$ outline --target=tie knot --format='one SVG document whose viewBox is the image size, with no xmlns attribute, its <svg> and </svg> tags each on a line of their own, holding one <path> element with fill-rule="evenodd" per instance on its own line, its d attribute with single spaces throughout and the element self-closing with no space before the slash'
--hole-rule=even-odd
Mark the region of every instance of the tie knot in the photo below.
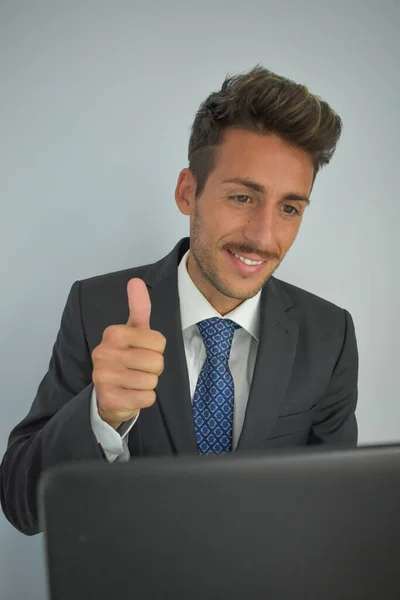
<svg viewBox="0 0 400 600">
<path fill-rule="evenodd" d="M 198 328 L 203 339 L 208 357 L 221 358 L 229 360 L 234 331 L 241 326 L 229 319 L 214 317 L 197 323 Z"/>
</svg>

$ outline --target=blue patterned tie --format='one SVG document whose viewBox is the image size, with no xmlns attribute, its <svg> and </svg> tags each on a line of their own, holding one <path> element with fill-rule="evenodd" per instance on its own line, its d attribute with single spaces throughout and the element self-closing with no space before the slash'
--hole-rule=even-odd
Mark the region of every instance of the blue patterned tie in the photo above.
<svg viewBox="0 0 400 600">
<path fill-rule="evenodd" d="M 197 383 L 193 401 L 194 420 L 198 450 L 199 454 L 219 454 L 230 451 L 232 447 L 233 412 L 234 400 L 234 383 L 228 364 L 234 332 L 240 326 L 228 319 L 215 317 L 201 321 L 197 325 L 206 348 L 206 360 L 201 370 Z"/>
</svg>

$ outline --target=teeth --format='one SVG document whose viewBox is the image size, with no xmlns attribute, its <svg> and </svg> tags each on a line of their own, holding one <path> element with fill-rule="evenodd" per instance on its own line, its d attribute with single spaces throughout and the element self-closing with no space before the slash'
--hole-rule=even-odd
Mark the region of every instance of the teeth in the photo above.
<svg viewBox="0 0 400 600">
<path fill-rule="evenodd" d="M 243 262 L 248 265 L 259 265 L 263 263 L 265 261 L 252 261 L 241 256 L 234 254 L 234 256 L 241 260 Z"/>
</svg>

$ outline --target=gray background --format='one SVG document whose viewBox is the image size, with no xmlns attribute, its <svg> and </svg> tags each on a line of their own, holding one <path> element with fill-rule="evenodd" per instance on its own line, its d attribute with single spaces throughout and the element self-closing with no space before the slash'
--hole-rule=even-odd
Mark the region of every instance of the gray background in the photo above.
<svg viewBox="0 0 400 600">
<path fill-rule="evenodd" d="M 319 174 L 299 237 L 276 275 L 347 308 L 354 318 L 360 352 L 359 407 L 357 411 L 361 443 L 392 441 L 400 439 L 397 371 L 400 355 L 397 343 L 399 282 L 397 245 L 400 211 L 398 188 L 400 79 L 399 0 L 353 1 L 268 0 L 186 2 L 57 0 L 39 1 L 0 1 L 0 253 L 1 385 L 0 454 L 5 449 L 10 429 L 26 415 L 47 366 L 69 288 L 75 280 L 156 260 L 169 251 L 178 239 L 188 234 L 188 221 L 178 213 L 173 196 L 178 171 L 185 166 L 189 129 L 198 105 L 212 91 L 219 88 L 225 75 L 249 69 L 257 63 L 304 84 L 332 104 L 344 121 L 343 135 L 332 163 Z M 1 600 L 42 599 L 45 594 L 42 536 L 27 538 L 13 529 L 0 514 L 0 596 Z"/>
</svg>

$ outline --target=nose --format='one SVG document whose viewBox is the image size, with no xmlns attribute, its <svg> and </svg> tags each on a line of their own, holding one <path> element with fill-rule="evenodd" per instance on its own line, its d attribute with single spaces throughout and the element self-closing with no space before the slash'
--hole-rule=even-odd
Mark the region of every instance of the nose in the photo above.
<svg viewBox="0 0 400 600">
<path fill-rule="evenodd" d="M 276 207 L 269 203 L 265 203 L 258 206 L 247 219 L 244 229 L 245 238 L 248 239 L 252 246 L 256 247 L 260 250 L 275 253 L 279 251 L 277 230 L 278 226 L 278 219 Z"/>
</svg>

